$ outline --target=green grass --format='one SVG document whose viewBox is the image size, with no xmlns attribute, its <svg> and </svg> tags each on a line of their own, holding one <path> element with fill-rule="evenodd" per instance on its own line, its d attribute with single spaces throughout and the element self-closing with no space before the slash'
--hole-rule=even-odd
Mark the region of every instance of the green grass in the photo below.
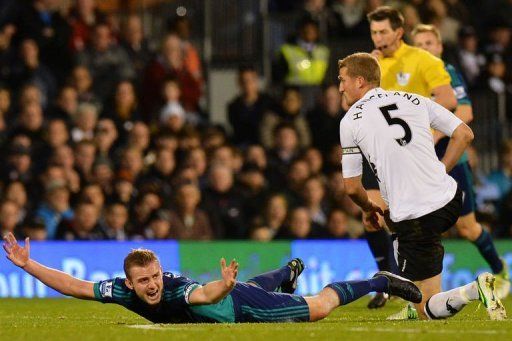
<svg viewBox="0 0 512 341">
<path fill-rule="evenodd" d="M 383 309 L 371 311 L 365 308 L 368 298 L 364 298 L 354 303 L 338 309 L 328 319 L 314 323 L 240 324 L 196 324 L 174 325 L 154 325 L 119 306 L 69 299 L 0 299 L 0 340 L 109 340 L 161 339 L 170 340 L 180 339 L 197 340 L 285 340 L 290 341 L 312 339 L 351 340 L 365 341 L 374 340 L 451 340 L 455 339 L 474 340 L 512 340 L 512 319 L 504 321 L 488 321 L 484 308 L 477 309 L 478 303 L 469 304 L 459 315 L 451 319 L 440 321 L 386 321 L 385 317 L 403 307 L 403 301 L 392 301 Z M 512 311 L 512 297 L 504 302 L 510 315 Z"/>
</svg>

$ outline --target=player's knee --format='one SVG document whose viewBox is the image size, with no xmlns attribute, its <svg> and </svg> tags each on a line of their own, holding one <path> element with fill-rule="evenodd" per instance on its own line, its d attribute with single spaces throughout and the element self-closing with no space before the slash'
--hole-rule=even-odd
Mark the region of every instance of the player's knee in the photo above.
<svg viewBox="0 0 512 341">
<path fill-rule="evenodd" d="M 473 241 L 477 239 L 480 235 L 482 230 L 481 226 L 475 221 L 476 222 L 466 221 L 461 219 L 457 223 L 456 227 L 460 236 L 471 241 Z"/>
</svg>

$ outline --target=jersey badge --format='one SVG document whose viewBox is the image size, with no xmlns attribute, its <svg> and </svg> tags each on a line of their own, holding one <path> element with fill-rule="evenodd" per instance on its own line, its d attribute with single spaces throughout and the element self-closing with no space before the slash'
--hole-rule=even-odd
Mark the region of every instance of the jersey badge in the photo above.
<svg viewBox="0 0 512 341">
<path fill-rule="evenodd" d="M 397 81 L 400 86 L 406 86 L 409 82 L 411 74 L 409 73 L 400 72 L 396 74 Z"/>
</svg>

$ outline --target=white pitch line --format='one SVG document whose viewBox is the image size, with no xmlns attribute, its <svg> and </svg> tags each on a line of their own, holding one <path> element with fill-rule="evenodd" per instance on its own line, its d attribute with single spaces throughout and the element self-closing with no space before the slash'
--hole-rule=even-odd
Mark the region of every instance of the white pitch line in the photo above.
<svg viewBox="0 0 512 341">
<path fill-rule="evenodd" d="M 420 329 L 411 329 L 413 328 L 405 329 L 381 328 L 374 328 L 354 327 L 350 327 L 346 329 L 349 331 L 362 332 L 381 332 L 398 333 L 402 332 L 406 333 L 429 334 L 489 334 L 493 335 L 498 334 L 508 334 L 508 331 L 484 330 L 436 330 L 428 329 L 430 330 Z"/>
</svg>

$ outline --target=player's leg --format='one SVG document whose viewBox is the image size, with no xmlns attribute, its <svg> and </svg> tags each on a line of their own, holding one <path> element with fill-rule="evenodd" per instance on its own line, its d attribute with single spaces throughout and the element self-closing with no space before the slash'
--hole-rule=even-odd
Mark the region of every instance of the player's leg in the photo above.
<svg viewBox="0 0 512 341">
<path fill-rule="evenodd" d="M 348 304 L 372 292 L 383 292 L 416 302 L 421 302 L 421 293 L 418 287 L 414 283 L 410 281 L 388 272 L 378 272 L 372 279 L 356 281 L 352 281 L 334 282 L 325 287 L 318 295 L 309 297 L 304 297 L 309 307 L 310 317 L 310 321 L 316 321 L 325 318 L 337 307 Z"/>
<path fill-rule="evenodd" d="M 457 181 L 459 188 L 464 192 L 463 200 L 463 204 L 460 217 L 455 225 L 460 235 L 474 244 L 482 256 L 489 265 L 496 277 L 496 289 L 499 298 L 503 298 L 507 296 L 510 290 L 510 280 L 508 272 L 508 266 L 499 256 L 492 239 L 489 233 L 477 222 L 475 214 L 476 207 L 475 196 L 473 186 L 473 176 L 469 164 L 466 162 L 457 165 L 449 174 Z"/>
<path fill-rule="evenodd" d="M 261 274 L 248 280 L 247 283 L 252 285 L 256 285 L 267 291 L 275 291 L 281 288 L 281 291 L 287 293 L 293 293 L 297 286 L 297 282 L 298 278 L 304 269 L 304 262 L 299 258 L 295 258 L 286 265 L 278 269 Z"/>
<path fill-rule="evenodd" d="M 440 292 L 441 282 L 441 275 L 424 281 L 420 284 L 424 298 L 422 302 L 417 307 L 419 315 L 424 319 L 443 319 L 453 316 L 463 309 L 466 305 L 472 301 L 481 301 L 485 306 L 491 320 L 501 320 L 506 318 L 506 312 L 504 307 L 496 294 L 494 286 L 495 279 L 493 275 L 489 273 L 484 273 L 478 276 L 476 280 L 466 285 L 444 292 Z"/>
<path fill-rule="evenodd" d="M 385 229 L 377 230 L 369 225 L 365 225 L 365 237 L 377 265 L 379 271 L 388 271 L 393 273 L 397 273 L 396 264 L 393 258 L 392 243 L 390 235 Z M 380 206 L 384 210 L 387 206 L 380 194 L 378 182 L 368 162 L 364 159 L 363 164 L 363 171 L 362 182 L 364 187 L 367 191 L 369 198 Z M 387 300 L 386 295 L 379 293 L 372 298 L 368 305 L 370 309 L 383 307 Z M 379 216 L 379 226 L 386 226 L 383 217 Z"/>
</svg>

